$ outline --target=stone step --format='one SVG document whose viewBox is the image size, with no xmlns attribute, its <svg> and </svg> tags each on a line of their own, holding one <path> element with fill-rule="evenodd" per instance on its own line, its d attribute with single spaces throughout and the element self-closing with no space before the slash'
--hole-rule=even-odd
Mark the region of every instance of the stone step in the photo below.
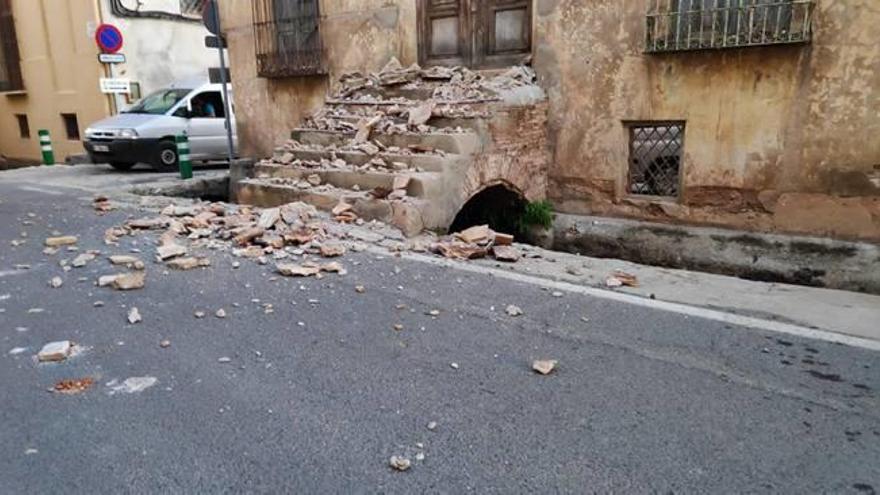
<svg viewBox="0 0 880 495">
<path fill-rule="evenodd" d="M 356 187 L 360 192 L 366 192 L 378 187 L 392 189 L 395 177 L 406 176 L 410 178 L 410 182 L 406 192 L 409 197 L 425 197 L 428 191 L 439 191 L 441 176 L 437 173 L 426 172 L 420 173 L 416 172 L 404 173 L 334 169 L 325 169 L 268 164 L 256 164 L 255 169 L 255 178 L 264 178 L 305 179 L 312 175 L 320 176 L 322 184 L 329 184 L 337 188 L 355 191 Z"/>
<path fill-rule="evenodd" d="M 421 105 L 425 102 L 421 100 L 391 101 L 359 100 L 349 100 L 327 99 L 324 104 L 331 108 L 337 109 L 349 114 L 356 115 L 372 115 L 378 110 L 384 110 L 396 106 L 404 108 Z M 497 104 L 500 100 L 494 99 L 489 100 L 436 101 L 436 105 L 441 108 L 449 108 L 450 110 L 465 109 L 478 113 L 488 115 L 491 113 L 492 105 Z"/>
<path fill-rule="evenodd" d="M 407 236 L 416 236 L 426 228 L 436 228 L 435 226 L 425 225 L 422 219 L 422 212 L 429 208 L 429 202 L 408 198 L 404 201 L 391 201 L 373 198 L 366 193 L 336 188 L 314 189 L 303 189 L 283 183 L 281 179 L 261 179 L 253 178 L 244 180 L 239 183 L 238 196 L 239 203 L 262 207 L 274 207 L 293 202 L 301 201 L 310 204 L 323 211 L 330 211 L 342 201 L 352 205 L 355 213 L 361 218 L 367 221 L 376 220 L 395 225 Z"/>
<path fill-rule="evenodd" d="M 436 128 L 452 130 L 459 128 L 466 130 L 479 130 L 485 128 L 486 124 L 484 121 L 487 118 L 482 115 L 472 115 L 474 116 L 453 117 L 433 117 L 428 121 L 428 125 Z M 333 115 L 332 118 L 349 123 L 356 126 L 362 119 L 372 117 L 369 113 L 362 115 Z M 408 118 L 401 116 L 392 116 L 391 119 L 397 124 L 407 124 Z"/>
<path fill-rule="evenodd" d="M 424 84 L 419 86 L 401 85 L 365 88 L 357 91 L 356 95 L 366 95 L 384 98 L 405 98 L 411 100 L 429 100 L 433 95 L 434 91 L 438 85 L 434 84 Z"/>
<path fill-rule="evenodd" d="M 482 143 L 476 133 L 468 132 L 464 133 L 432 133 L 422 134 L 418 133 L 388 134 L 374 133 L 370 140 L 377 141 L 387 147 L 396 147 L 406 149 L 412 146 L 428 147 L 446 152 L 451 154 L 468 155 L 479 153 L 482 149 Z M 356 133 L 299 128 L 292 131 L 291 138 L 303 144 L 326 146 L 333 145 L 341 147 L 350 143 L 354 137 Z"/>
<path fill-rule="evenodd" d="M 355 166 L 361 166 L 378 157 L 390 164 L 397 162 L 404 163 L 415 169 L 427 172 L 440 172 L 453 167 L 463 166 L 470 162 L 470 157 L 456 154 L 448 154 L 444 155 L 419 153 L 411 154 L 403 154 L 384 152 L 374 155 L 370 155 L 357 151 L 342 151 L 329 149 L 315 150 L 298 149 L 290 152 L 295 158 L 303 161 L 318 162 L 323 159 L 333 160 L 333 156 Z"/>
</svg>

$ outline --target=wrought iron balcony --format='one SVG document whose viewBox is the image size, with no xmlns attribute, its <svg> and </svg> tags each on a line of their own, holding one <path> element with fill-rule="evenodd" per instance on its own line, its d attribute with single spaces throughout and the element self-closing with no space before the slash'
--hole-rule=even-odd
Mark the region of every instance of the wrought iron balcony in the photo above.
<svg viewBox="0 0 880 495">
<path fill-rule="evenodd" d="M 646 52 L 653 53 L 804 43 L 810 43 L 815 0 L 649 0 L 651 4 L 646 19 Z"/>
</svg>

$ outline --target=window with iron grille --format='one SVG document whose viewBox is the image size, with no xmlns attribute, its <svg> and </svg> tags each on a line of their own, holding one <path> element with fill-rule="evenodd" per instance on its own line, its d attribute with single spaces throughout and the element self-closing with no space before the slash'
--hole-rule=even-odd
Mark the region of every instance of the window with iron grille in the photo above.
<svg viewBox="0 0 880 495">
<path fill-rule="evenodd" d="M 29 139 L 31 136 L 28 118 L 26 114 L 16 114 L 15 116 L 19 128 L 20 138 L 25 139 Z"/>
<path fill-rule="evenodd" d="M 691 50 L 714 49 L 783 44 L 804 43 L 811 41 L 814 0 L 649 0 L 650 4 L 646 20 L 646 52 L 665 52 Z"/>
<path fill-rule="evenodd" d="M 320 26 L 319 0 L 253 0 L 253 11 L 257 66 L 258 74 L 263 77 L 283 77 L 325 74 Z"/>
<path fill-rule="evenodd" d="M 80 140 L 80 134 L 77 115 L 74 113 L 62 113 L 61 115 L 65 130 L 66 134 L 68 140 Z"/>
<path fill-rule="evenodd" d="M 684 122 L 651 122 L 628 124 L 629 136 L 629 148 L 628 193 L 631 194 L 670 197 L 678 197 L 680 193 L 684 128 Z"/>
<path fill-rule="evenodd" d="M 20 91 L 24 89 L 23 81 L 21 71 L 18 44 L 13 15 L 10 0 L 0 0 L 0 92 Z"/>
</svg>

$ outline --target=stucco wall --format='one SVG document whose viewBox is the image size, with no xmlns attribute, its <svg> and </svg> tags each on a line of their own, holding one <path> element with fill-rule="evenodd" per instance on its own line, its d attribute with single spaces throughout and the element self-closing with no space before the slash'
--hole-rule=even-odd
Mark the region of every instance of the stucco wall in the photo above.
<svg viewBox="0 0 880 495">
<path fill-rule="evenodd" d="M 550 179 L 552 200 L 564 212 L 604 214 L 858 238 L 880 239 L 880 62 L 880 15 L 874 0 L 843 2 L 818 1 L 813 44 L 656 55 L 643 54 L 644 2 L 611 0 L 536 0 L 536 31 L 535 64 L 551 102 L 551 135 L 556 135 L 555 160 Z M 628 146 L 623 120 L 686 120 L 683 197 L 677 204 L 630 199 L 625 195 Z"/>
<path fill-rule="evenodd" d="M 880 69 L 880 12 L 875 8 L 876 0 L 818 1 L 812 44 L 656 55 L 643 54 L 645 2 L 633 0 L 535 0 L 533 62 L 550 100 L 550 133 L 554 159 L 549 172 L 548 193 L 560 212 L 622 216 L 670 222 L 715 225 L 753 230 L 825 235 L 842 238 L 880 240 Z M 417 60 L 415 0 L 321 0 L 323 37 L 330 71 L 330 77 L 266 79 L 256 77 L 250 0 L 226 0 L 223 12 L 230 29 L 232 67 L 239 108 L 239 128 L 245 154 L 265 156 L 309 113 L 321 105 L 331 81 L 345 70 L 377 70 L 394 54 L 406 65 Z M 686 120 L 682 197 L 677 201 L 650 201 L 625 195 L 629 147 L 623 121 Z"/>
<path fill-rule="evenodd" d="M 146 18 L 120 17 L 113 15 L 110 5 L 110 0 L 101 0 L 102 10 L 105 22 L 115 24 L 125 35 L 125 46 L 123 50 L 126 56 L 126 63 L 115 65 L 115 76 L 129 79 L 140 84 L 143 96 L 164 87 L 170 83 L 183 80 L 202 79 L 207 80 L 209 67 L 219 67 L 219 59 L 216 50 L 205 48 L 204 37 L 210 34 L 200 22 Z M 141 9 L 175 13 L 179 13 L 180 1 L 158 0 L 140 0 Z M 137 2 L 129 2 L 133 5 Z"/>
<path fill-rule="evenodd" d="M 67 139 L 61 113 L 77 113 L 81 133 L 91 121 L 103 118 L 108 110 L 108 100 L 99 92 L 98 81 L 102 74 L 96 59 L 96 50 L 87 30 L 88 25 L 95 25 L 98 17 L 93 0 L 72 0 L 61 2 L 41 0 L 14 0 L 12 4 L 25 87 L 24 92 L 0 94 L 0 152 L 8 157 L 39 160 L 41 155 L 37 133 L 38 129 L 48 129 L 52 138 L 56 159 L 62 161 L 67 155 L 83 153 L 81 142 Z M 30 139 L 21 139 L 15 114 L 27 114 L 31 132 Z"/>
</svg>

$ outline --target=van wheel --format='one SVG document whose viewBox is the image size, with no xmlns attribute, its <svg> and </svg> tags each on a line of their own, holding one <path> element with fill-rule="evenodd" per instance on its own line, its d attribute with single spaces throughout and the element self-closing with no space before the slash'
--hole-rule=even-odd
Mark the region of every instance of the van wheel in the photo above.
<svg viewBox="0 0 880 495">
<path fill-rule="evenodd" d="M 134 164 L 135 163 L 121 162 L 111 162 L 110 165 L 115 169 L 121 171 L 128 171 L 133 168 Z"/>
<path fill-rule="evenodd" d="M 156 167 L 158 171 L 165 172 L 174 172 L 178 171 L 178 156 L 176 143 L 169 141 L 162 141 L 159 146 L 158 155 L 156 162 Z"/>
</svg>

